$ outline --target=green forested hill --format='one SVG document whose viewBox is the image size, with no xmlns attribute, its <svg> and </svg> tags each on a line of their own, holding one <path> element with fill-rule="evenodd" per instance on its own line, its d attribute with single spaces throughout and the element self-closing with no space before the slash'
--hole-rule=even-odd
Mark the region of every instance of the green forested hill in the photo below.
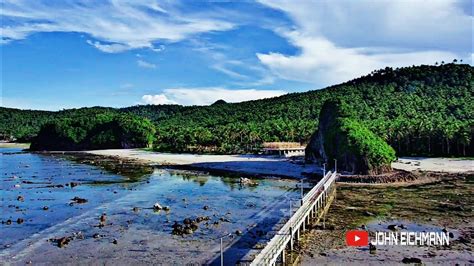
<svg viewBox="0 0 474 266">
<path fill-rule="evenodd" d="M 474 155 L 472 139 L 474 134 L 474 111 L 473 67 L 463 64 L 445 64 L 440 66 L 418 66 L 395 69 L 387 68 L 376 71 L 366 76 L 324 89 L 302 93 L 294 93 L 275 98 L 239 103 L 221 103 L 209 106 L 194 106 L 186 107 L 175 105 L 154 106 L 150 105 L 129 107 L 120 109 L 102 108 L 85 108 L 54 112 L 26 111 L 4 108 L 0 109 L 0 134 L 9 134 L 19 137 L 31 136 L 36 134 L 43 123 L 79 112 L 86 115 L 90 112 L 127 112 L 146 117 L 155 123 L 157 132 L 155 146 L 158 150 L 177 151 L 193 151 L 240 152 L 257 148 L 263 141 L 294 141 L 307 142 L 316 128 L 320 108 L 326 99 L 342 99 L 350 106 L 354 116 L 369 129 L 384 139 L 396 150 L 398 155 Z"/>
<path fill-rule="evenodd" d="M 155 131 L 154 125 L 148 119 L 129 114 L 124 114 L 104 111 L 103 113 L 72 116 L 52 120 L 42 126 L 37 136 L 32 139 L 30 150 L 81 150 L 123 148 L 142 148 L 149 147 L 153 143 Z"/>
</svg>

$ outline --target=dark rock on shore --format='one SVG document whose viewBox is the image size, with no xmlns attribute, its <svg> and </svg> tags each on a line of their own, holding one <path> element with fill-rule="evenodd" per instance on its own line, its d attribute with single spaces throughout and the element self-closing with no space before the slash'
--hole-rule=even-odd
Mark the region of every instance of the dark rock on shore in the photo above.
<svg viewBox="0 0 474 266">
<path fill-rule="evenodd" d="M 421 264 L 422 262 L 422 260 L 418 258 L 414 257 L 405 257 L 402 261 L 402 263 L 409 264 L 413 263 L 416 264 Z"/>
<path fill-rule="evenodd" d="M 333 168 L 337 159 L 337 170 L 357 174 L 380 174 L 391 170 L 391 162 L 395 160 L 395 151 L 381 138 L 377 136 L 362 124 L 358 122 L 352 117 L 347 105 L 340 101 L 330 100 L 324 103 L 320 113 L 318 130 L 312 136 L 306 148 L 305 153 L 306 161 L 315 161 L 328 164 L 328 168 Z"/>
<path fill-rule="evenodd" d="M 187 218 L 183 219 L 183 224 L 181 224 L 175 221 L 175 222 L 172 226 L 173 229 L 172 232 L 173 235 L 186 235 L 194 233 L 194 231 L 198 230 L 199 226 L 199 223 L 210 220 L 210 217 L 206 216 L 200 216 L 195 219 Z"/>
<path fill-rule="evenodd" d="M 82 198 L 75 196 L 77 197 L 75 197 L 72 199 L 71 200 L 76 203 L 81 204 L 86 203 L 89 201 L 86 199 Z"/>
<path fill-rule="evenodd" d="M 390 224 L 392 225 L 388 225 L 387 229 L 388 229 L 392 231 L 397 231 L 398 230 L 398 226 L 395 224 Z"/>
</svg>

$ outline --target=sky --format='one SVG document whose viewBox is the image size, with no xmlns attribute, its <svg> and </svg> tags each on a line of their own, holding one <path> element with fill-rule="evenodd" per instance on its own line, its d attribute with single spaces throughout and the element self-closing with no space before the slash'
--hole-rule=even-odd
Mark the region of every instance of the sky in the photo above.
<svg viewBox="0 0 474 266">
<path fill-rule="evenodd" d="M 340 0 L 300 0 L 214 1 L 186 1 L 122 0 L 85 1 L 1 0 L 1 106 L 26 109 L 54 110 L 94 106 L 124 107 L 140 104 L 161 104 L 206 105 L 222 99 L 228 102 L 235 102 L 279 96 L 288 93 L 319 89 L 365 75 L 376 69 L 426 64 L 457 59 L 472 65 L 473 57 L 473 7 L 471 1 L 433 0 L 362 0 L 358 1 Z"/>
</svg>

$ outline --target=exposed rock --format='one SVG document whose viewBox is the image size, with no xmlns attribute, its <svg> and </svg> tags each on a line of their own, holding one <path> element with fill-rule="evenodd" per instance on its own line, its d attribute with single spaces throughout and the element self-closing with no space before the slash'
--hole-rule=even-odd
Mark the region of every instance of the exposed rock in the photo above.
<svg viewBox="0 0 474 266">
<path fill-rule="evenodd" d="M 113 239 L 112 243 L 116 245 L 117 243 L 118 245 L 118 240 L 117 239 Z"/>
<path fill-rule="evenodd" d="M 373 252 L 377 250 L 376 246 L 371 243 L 369 243 L 369 251 Z"/>
<path fill-rule="evenodd" d="M 198 228 L 198 224 L 195 222 L 192 223 L 188 226 L 194 231 L 196 231 Z"/>
<path fill-rule="evenodd" d="M 208 210 L 209 208 L 209 206 L 205 205 L 203 208 L 203 210 Z"/>
<path fill-rule="evenodd" d="M 77 197 L 75 197 L 72 199 L 71 200 L 76 203 L 81 204 L 86 203 L 89 201 L 86 199 L 82 198 L 75 196 Z"/>
<path fill-rule="evenodd" d="M 17 197 L 17 200 L 23 202 L 24 201 L 24 197 L 20 195 L 20 196 Z"/>
<path fill-rule="evenodd" d="M 185 227 L 183 232 L 185 233 L 183 234 L 192 234 L 193 232 L 193 230 L 189 227 Z"/>
<path fill-rule="evenodd" d="M 199 222 L 206 221 L 210 220 L 210 217 L 208 216 L 201 216 L 196 218 L 196 222 L 201 223 Z"/>
<path fill-rule="evenodd" d="M 17 224 L 22 224 L 24 221 L 24 219 L 20 218 L 17 219 Z"/>
<path fill-rule="evenodd" d="M 398 226 L 395 224 L 390 224 L 392 225 L 388 225 L 387 229 L 388 229 L 392 231 L 397 231 L 398 230 Z"/>
<path fill-rule="evenodd" d="M 48 206 L 45 206 L 41 209 L 46 210 L 50 209 L 49 208 Z"/>
<path fill-rule="evenodd" d="M 367 128 L 351 117 L 351 113 L 345 104 L 339 101 L 329 100 L 324 103 L 320 113 L 318 130 L 312 136 L 306 148 L 305 153 L 306 161 L 313 162 L 327 163 L 331 169 L 335 166 L 335 158 L 337 161 L 337 170 L 358 174 L 379 174 L 391 170 L 391 162 L 395 160 L 395 151 L 381 138 L 377 136 Z"/>
<path fill-rule="evenodd" d="M 165 211 L 170 211 L 170 207 L 168 206 L 164 206 L 163 209 Z"/>
<path fill-rule="evenodd" d="M 235 233 L 236 235 L 240 236 L 244 233 L 240 230 L 236 230 Z"/>
<path fill-rule="evenodd" d="M 105 226 L 105 225 L 107 218 L 106 213 L 103 213 L 99 218 L 100 222 L 99 225 L 100 227 Z"/>
<path fill-rule="evenodd" d="M 227 218 L 223 217 L 222 216 L 219 220 L 223 222 L 232 222 Z"/>
<path fill-rule="evenodd" d="M 153 210 L 156 211 L 162 210 L 163 208 L 159 203 L 155 203 L 153 206 Z"/>
<path fill-rule="evenodd" d="M 422 263 L 422 260 L 418 258 L 414 257 L 405 257 L 402 261 L 402 263 L 408 264 L 413 263 L 418 264 Z"/>
<path fill-rule="evenodd" d="M 239 181 L 241 185 L 257 186 L 258 184 L 258 183 L 248 178 L 242 177 L 241 176 Z"/>
<path fill-rule="evenodd" d="M 65 237 L 67 236 L 59 238 L 54 239 L 50 239 L 50 241 L 54 242 L 59 248 L 62 248 L 69 244 L 69 243 L 72 239 L 73 238 L 69 236 Z"/>
</svg>

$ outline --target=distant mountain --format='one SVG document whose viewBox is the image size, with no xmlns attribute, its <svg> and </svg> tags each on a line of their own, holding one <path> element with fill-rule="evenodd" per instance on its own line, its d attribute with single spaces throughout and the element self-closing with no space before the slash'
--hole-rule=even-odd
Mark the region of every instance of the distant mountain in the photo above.
<svg viewBox="0 0 474 266">
<path fill-rule="evenodd" d="M 474 100 L 473 77 L 474 68 L 465 64 L 445 64 L 438 66 L 425 65 L 393 69 L 387 68 L 375 71 L 366 76 L 323 89 L 301 93 L 294 93 L 274 98 L 238 103 L 215 104 L 208 106 L 144 105 L 118 109 L 97 107 L 66 110 L 57 112 L 34 111 L 5 108 L 0 108 L 0 135 L 12 135 L 20 139 L 27 140 L 36 134 L 44 123 L 62 117 L 79 114 L 85 115 L 103 112 L 125 112 L 148 118 L 155 123 L 157 131 L 155 148 L 159 150 L 174 151 L 189 151 L 240 152 L 253 150 L 260 147 L 263 141 L 297 141 L 306 143 L 317 127 L 319 112 L 323 103 L 329 99 L 341 99 L 349 105 L 355 117 L 369 129 L 389 143 L 396 151 L 398 155 L 474 155 L 473 141 L 474 135 Z"/>
</svg>

